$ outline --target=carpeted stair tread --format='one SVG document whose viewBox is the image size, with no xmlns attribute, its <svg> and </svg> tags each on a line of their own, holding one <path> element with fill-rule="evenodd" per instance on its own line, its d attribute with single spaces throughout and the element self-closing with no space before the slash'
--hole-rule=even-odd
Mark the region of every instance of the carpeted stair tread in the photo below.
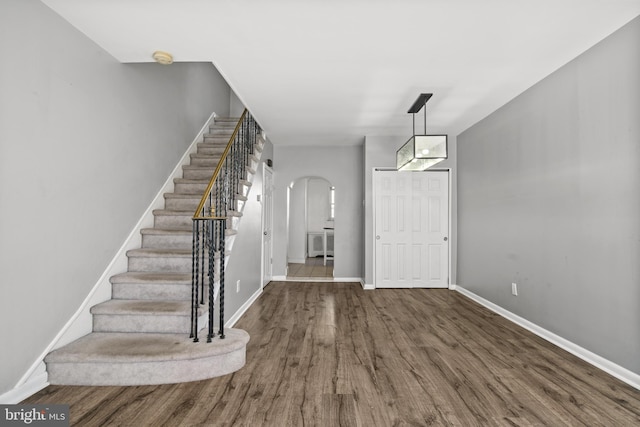
<svg viewBox="0 0 640 427">
<path fill-rule="evenodd" d="M 195 196 L 195 193 L 170 193 L 175 195 L 174 196 L 166 197 L 169 194 L 165 195 L 165 198 L 178 198 L 189 199 L 196 198 L 200 200 L 202 196 L 200 195 L 197 197 L 188 197 L 191 196 Z M 236 194 L 236 198 L 239 200 L 246 201 L 247 197 L 243 195 L 239 194 Z M 154 214 L 157 211 L 164 211 L 163 209 L 153 210 Z M 191 212 L 193 215 L 193 211 L 178 211 L 181 212 Z M 196 183 L 198 183 L 197 180 Z"/>
<path fill-rule="evenodd" d="M 142 283 L 175 284 L 191 284 L 191 274 L 185 273 L 161 272 L 127 272 L 112 276 L 109 281 L 113 284 L 124 283 Z"/>
<path fill-rule="evenodd" d="M 237 119 L 234 123 L 234 121 L 220 121 L 216 119 L 215 123 L 209 127 L 219 127 L 223 128 L 232 129 L 233 131 L 237 125 Z"/>
<path fill-rule="evenodd" d="M 203 136 L 204 143 L 208 143 L 223 144 L 226 146 L 228 144 L 231 135 L 222 135 L 209 133 L 205 133 Z"/>
<path fill-rule="evenodd" d="M 210 180 L 214 172 L 215 168 L 208 166 L 204 166 L 197 165 L 193 166 L 183 166 L 183 178 L 194 179 L 208 179 Z"/>
<path fill-rule="evenodd" d="M 112 299 L 125 300 L 152 300 L 165 301 L 186 300 L 190 301 L 191 297 L 192 280 L 190 273 L 182 273 L 149 271 L 147 272 L 128 272 L 119 274 L 111 277 L 110 279 L 112 286 Z"/>
<path fill-rule="evenodd" d="M 214 122 L 215 124 L 222 123 L 232 123 L 237 124 L 237 123 L 240 119 L 240 117 L 229 117 L 217 116 L 214 118 Z"/>
<path fill-rule="evenodd" d="M 191 232 L 192 228 L 187 226 L 177 226 L 173 227 L 164 226 L 160 227 L 146 228 L 140 230 L 147 234 L 167 234 L 171 233 L 180 234 L 185 231 Z M 157 209 L 152 212 L 157 216 L 167 216 L 186 217 L 193 218 L 194 211 L 178 211 L 170 209 Z M 242 213 L 238 211 L 227 211 L 227 217 L 241 217 Z M 246 196 L 240 196 L 239 194 L 235 196 L 241 200 L 247 200 Z"/>
<path fill-rule="evenodd" d="M 164 209 L 156 209 L 152 211 L 154 215 L 160 215 L 181 216 L 193 216 L 194 212 L 193 210 L 186 210 Z"/>
<path fill-rule="evenodd" d="M 228 143 L 227 137 L 223 138 L 219 138 L 209 137 L 207 142 L 201 143 L 203 145 L 198 145 L 198 148 L 196 152 L 190 154 L 190 159 L 201 157 L 214 157 L 220 159 L 224 152 Z"/>
<path fill-rule="evenodd" d="M 178 178 L 174 178 L 174 183 L 198 184 L 206 184 L 211 180 L 209 179 L 198 179 Z M 202 195 L 203 194 L 199 195 L 202 196 Z"/>
<path fill-rule="evenodd" d="M 190 200 L 199 202 L 202 198 L 202 194 L 191 193 L 181 192 L 174 192 L 170 193 L 165 193 L 164 196 L 165 200 L 172 199 L 177 199 Z"/>
<path fill-rule="evenodd" d="M 192 228 L 146 228 L 140 230 L 141 234 L 146 235 L 181 235 L 179 236 L 186 235 L 192 235 Z"/>
<path fill-rule="evenodd" d="M 210 167 L 212 166 L 198 165 L 184 165 L 182 166 L 183 170 L 206 170 L 211 172 L 212 175 L 215 169 L 216 168 Z"/>
<path fill-rule="evenodd" d="M 202 194 L 198 195 L 199 194 L 185 193 L 180 193 L 173 192 L 169 193 L 165 193 L 164 196 L 165 200 L 168 199 L 189 199 L 198 200 L 198 201 L 202 199 Z"/>
<path fill-rule="evenodd" d="M 225 136 L 229 139 L 233 133 L 234 129 L 230 127 L 218 127 L 220 128 L 210 127 L 209 132 L 204 134 L 206 136 Z"/>
<path fill-rule="evenodd" d="M 140 248 L 127 251 L 127 256 L 132 257 L 147 257 L 152 258 L 156 257 L 163 258 L 167 257 L 186 258 L 192 258 L 192 249 L 177 249 L 155 248 Z M 226 235 L 233 235 L 237 234 L 237 230 L 226 229 Z"/>
<path fill-rule="evenodd" d="M 202 341 L 194 344 L 191 339 L 183 334 L 145 333 L 120 333 L 98 332 L 91 333 L 68 345 L 52 352 L 45 359 L 46 363 L 77 362 L 82 363 L 97 362 L 115 363 L 178 360 L 188 360 L 206 356 L 225 354 L 244 347 L 249 340 L 249 335 L 245 330 L 231 328 L 225 330 L 225 339 L 215 337 L 211 343 L 201 342 L 206 340 L 206 334 L 203 330 L 198 334 Z"/>
<path fill-rule="evenodd" d="M 182 316 L 189 315 L 190 311 L 190 301 L 182 301 L 178 300 L 170 301 L 142 300 L 120 300 L 112 299 L 96 305 L 91 308 L 91 313 L 97 315 L 101 314 L 134 315 L 169 315 Z"/>
<path fill-rule="evenodd" d="M 204 159 L 211 160 L 215 159 L 218 160 L 221 158 L 221 154 L 211 154 L 197 153 L 193 153 L 191 154 L 190 155 L 191 159 Z"/>
<path fill-rule="evenodd" d="M 226 143 L 214 141 L 215 142 L 208 142 L 198 143 L 197 147 L 198 149 L 198 153 L 201 149 L 212 153 L 216 155 L 221 156 L 224 152 L 226 148 Z M 206 154 L 205 152 L 200 154 Z"/>
<path fill-rule="evenodd" d="M 191 249 L 178 249 L 156 248 L 140 248 L 127 251 L 127 256 L 150 257 L 172 257 L 187 258 L 191 258 L 192 253 Z"/>
</svg>

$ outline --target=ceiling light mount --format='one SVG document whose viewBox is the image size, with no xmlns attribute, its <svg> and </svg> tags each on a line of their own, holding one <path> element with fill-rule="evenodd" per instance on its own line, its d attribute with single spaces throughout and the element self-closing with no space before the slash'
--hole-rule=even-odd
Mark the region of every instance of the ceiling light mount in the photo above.
<svg viewBox="0 0 640 427">
<path fill-rule="evenodd" d="M 162 51 L 155 51 L 152 55 L 153 59 L 159 64 L 168 65 L 173 63 L 173 57 L 170 53 Z"/>
<path fill-rule="evenodd" d="M 421 93 L 408 111 L 413 115 L 413 136 L 396 152 L 396 166 L 398 171 L 422 171 L 448 158 L 447 144 L 448 146 L 447 135 L 426 135 L 426 103 L 432 97 L 433 93 Z M 424 134 L 420 135 L 416 135 L 415 128 L 415 114 L 420 111 L 424 106 Z"/>
</svg>

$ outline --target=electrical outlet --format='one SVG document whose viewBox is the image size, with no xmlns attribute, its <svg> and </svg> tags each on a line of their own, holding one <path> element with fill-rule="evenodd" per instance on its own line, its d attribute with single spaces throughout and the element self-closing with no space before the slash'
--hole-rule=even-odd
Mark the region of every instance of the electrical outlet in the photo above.
<svg viewBox="0 0 640 427">
<path fill-rule="evenodd" d="M 518 294 L 517 285 L 516 283 L 512 283 L 511 285 L 511 289 L 512 295 L 517 296 Z"/>
<path fill-rule="evenodd" d="M 236 292 L 238 293 L 240 290 L 240 280 L 237 280 L 236 287 Z"/>
</svg>

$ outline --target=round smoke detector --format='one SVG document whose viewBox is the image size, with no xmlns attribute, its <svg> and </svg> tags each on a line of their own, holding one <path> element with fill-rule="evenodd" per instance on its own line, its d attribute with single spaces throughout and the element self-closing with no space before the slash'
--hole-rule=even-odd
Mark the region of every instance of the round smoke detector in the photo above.
<svg viewBox="0 0 640 427">
<path fill-rule="evenodd" d="M 173 63 L 173 56 L 170 54 L 166 52 L 160 51 L 155 51 L 152 56 L 154 60 L 158 63 L 165 65 L 168 65 Z"/>
</svg>

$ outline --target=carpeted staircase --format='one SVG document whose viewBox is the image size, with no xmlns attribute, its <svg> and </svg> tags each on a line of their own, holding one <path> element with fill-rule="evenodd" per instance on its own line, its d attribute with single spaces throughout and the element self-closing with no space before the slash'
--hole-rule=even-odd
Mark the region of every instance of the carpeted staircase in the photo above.
<svg viewBox="0 0 640 427">
<path fill-rule="evenodd" d="M 198 380 L 215 377 L 236 371 L 245 365 L 245 351 L 249 336 L 245 331 L 237 329 L 225 329 L 225 339 L 216 338 L 210 343 L 203 342 L 193 343 L 189 336 L 190 332 L 192 217 L 238 120 L 217 118 L 202 142 L 198 144 L 197 153 L 191 155 L 190 165 L 183 166 L 183 177 L 174 180 L 174 192 L 164 194 L 166 208 L 154 211 L 154 228 L 142 229 L 142 248 L 128 251 L 128 271 L 112 277 L 112 299 L 91 308 L 93 319 L 93 332 L 47 355 L 45 359 L 50 383 L 62 385 L 138 385 L 172 383 Z M 258 137 L 255 154 L 251 159 L 248 176 L 242 180 L 242 194 L 238 195 L 238 206 L 229 216 L 227 235 L 227 254 L 231 248 L 247 194 L 262 150 L 263 140 Z M 204 310 L 199 314 L 199 327 L 206 327 L 206 317 Z"/>
</svg>

